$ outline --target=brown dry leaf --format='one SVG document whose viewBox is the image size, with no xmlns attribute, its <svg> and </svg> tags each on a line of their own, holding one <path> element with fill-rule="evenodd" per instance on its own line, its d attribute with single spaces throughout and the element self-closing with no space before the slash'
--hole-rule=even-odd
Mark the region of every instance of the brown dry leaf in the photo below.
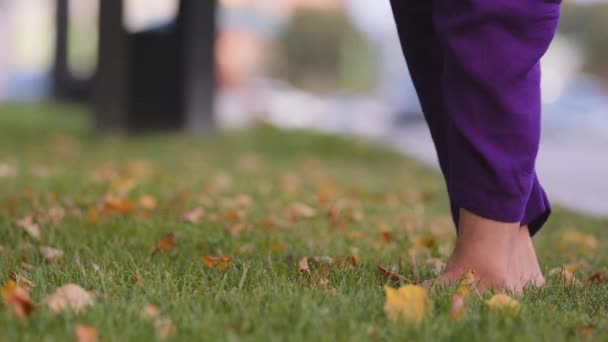
<svg viewBox="0 0 608 342">
<path fill-rule="evenodd" d="M 175 326 L 169 318 L 164 318 L 158 317 L 157 319 L 156 317 L 154 324 L 157 334 L 160 339 L 164 339 L 168 337 L 176 334 L 177 330 L 176 326 Z"/>
<path fill-rule="evenodd" d="M 17 222 L 17 225 L 20 227 L 33 238 L 37 240 L 40 240 L 41 235 L 39 226 L 35 223 L 33 217 L 31 216 L 26 216 Z"/>
<path fill-rule="evenodd" d="M 150 195 L 144 195 L 139 198 L 138 203 L 140 207 L 146 210 L 151 211 L 155 210 L 157 208 L 158 204 L 156 198 Z"/>
<path fill-rule="evenodd" d="M 104 199 L 104 207 L 109 210 L 124 214 L 128 214 L 132 213 L 135 209 L 135 205 L 127 199 L 119 196 L 113 195 L 107 195 Z"/>
<path fill-rule="evenodd" d="M 584 337 L 585 337 L 595 332 L 596 328 L 597 327 L 593 324 L 588 324 L 581 326 L 579 329 L 580 334 Z"/>
<path fill-rule="evenodd" d="M 310 272 L 310 269 L 307 257 L 303 257 L 298 263 L 298 270 L 301 272 Z"/>
<path fill-rule="evenodd" d="M 207 256 L 203 257 L 203 263 L 207 266 L 213 268 L 217 268 L 220 270 L 224 270 L 229 266 L 231 265 L 232 259 L 229 255 L 225 255 L 223 256 L 216 257 L 212 256 Z"/>
<path fill-rule="evenodd" d="M 25 288 L 26 289 L 35 287 L 35 286 L 32 282 L 15 271 L 10 269 L 9 273 L 9 277 L 14 281 L 20 286 Z"/>
<path fill-rule="evenodd" d="M 511 314 L 518 315 L 521 311 L 521 306 L 519 302 L 515 299 L 505 294 L 496 294 L 489 299 L 485 301 L 486 305 L 492 310 L 498 312 L 506 314 Z"/>
<path fill-rule="evenodd" d="M 0 162 L 0 179 L 3 178 L 10 178 L 14 177 L 17 173 L 17 169 L 14 165 L 3 162 Z"/>
<path fill-rule="evenodd" d="M 98 340 L 98 333 L 96 328 L 91 326 L 81 325 L 77 325 L 74 330 L 77 342 L 97 342 Z"/>
<path fill-rule="evenodd" d="M 91 306 L 94 304 L 94 300 L 90 293 L 89 293 L 76 284 L 66 284 L 56 289 L 54 293 L 46 297 L 44 301 L 49 308 L 56 313 L 68 310 L 72 310 L 77 313 L 84 312 Z"/>
<path fill-rule="evenodd" d="M 416 285 L 405 285 L 397 289 L 386 286 L 384 288 L 386 296 L 386 301 L 384 306 L 384 310 L 387 316 L 393 321 L 405 320 L 406 322 L 415 323 L 420 323 L 423 319 L 430 306 L 430 300 L 426 289 Z"/>
<path fill-rule="evenodd" d="M 134 273 L 133 278 L 133 279 L 135 286 L 140 287 L 142 287 L 144 285 L 144 281 L 143 280 L 139 275 L 138 273 Z"/>
<path fill-rule="evenodd" d="M 359 263 L 359 261 L 357 257 L 355 256 L 347 256 L 346 259 L 347 264 L 348 264 L 353 267 L 356 267 Z"/>
<path fill-rule="evenodd" d="M 316 214 L 316 210 L 307 205 L 303 203 L 295 203 L 290 206 L 289 211 L 289 216 L 291 220 L 297 220 L 306 219 L 314 217 Z"/>
<path fill-rule="evenodd" d="M 271 250 L 274 251 L 281 251 L 285 249 L 285 245 L 283 243 L 277 242 L 278 243 L 273 243 L 270 247 Z"/>
<path fill-rule="evenodd" d="M 408 283 L 415 283 L 415 282 L 403 276 L 398 274 L 395 272 L 391 271 L 379 264 L 377 266 L 380 272 L 383 276 L 388 278 L 392 281 L 402 281 Z"/>
<path fill-rule="evenodd" d="M 594 274 L 587 280 L 588 285 L 589 284 L 602 284 L 606 282 L 607 278 L 605 274 L 598 272 Z"/>
<path fill-rule="evenodd" d="M 574 246 L 579 247 L 582 249 L 594 249 L 598 246 L 598 242 L 596 237 L 592 235 L 585 234 L 575 230 L 570 229 L 566 229 L 561 231 L 560 240 Z"/>
<path fill-rule="evenodd" d="M 382 234 L 382 240 L 386 243 L 391 243 L 393 241 L 393 237 L 391 233 L 392 232 L 387 231 L 383 231 Z"/>
<path fill-rule="evenodd" d="M 573 286 L 580 285 L 580 282 L 576 278 L 573 273 L 572 273 L 565 268 L 563 267 L 559 267 L 561 268 L 554 268 L 550 270 L 549 275 L 553 277 L 559 277 L 560 281 L 565 285 L 571 285 Z"/>
<path fill-rule="evenodd" d="M 450 311 L 450 315 L 452 319 L 456 321 L 460 321 L 464 316 L 466 314 L 465 299 L 463 296 L 458 293 L 455 293 L 452 298 L 452 301 Z"/>
<path fill-rule="evenodd" d="M 11 280 L 4 285 L 2 289 L 2 296 L 4 304 L 13 311 L 13 312 L 19 319 L 23 319 L 32 313 L 35 308 L 35 306 L 28 294 L 27 290 Z"/>
<path fill-rule="evenodd" d="M 53 248 L 48 246 L 42 246 L 39 251 L 42 258 L 46 261 L 53 261 L 59 259 L 63 256 L 63 251 L 58 249 Z"/>
<path fill-rule="evenodd" d="M 159 316 L 160 310 L 158 306 L 151 304 L 147 304 L 141 309 L 140 313 L 140 317 L 147 320 L 155 319 Z"/>
<path fill-rule="evenodd" d="M 185 213 L 181 216 L 182 221 L 192 224 L 199 224 L 203 217 L 204 217 L 205 213 L 202 207 L 197 207 Z"/>
<path fill-rule="evenodd" d="M 238 223 L 227 228 L 228 231 L 234 236 L 239 234 L 245 230 L 247 226 L 246 225 L 245 223 Z"/>
<path fill-rule="evenodd" d="M 152 253 L 160 252 L 164 252 L 173 250 L 176 246 L 176 241 L 175 234 L 173 233 L 168 233 L 162 238 L 158 241 L 156 245 L 152 251 Z"/>
</svg>

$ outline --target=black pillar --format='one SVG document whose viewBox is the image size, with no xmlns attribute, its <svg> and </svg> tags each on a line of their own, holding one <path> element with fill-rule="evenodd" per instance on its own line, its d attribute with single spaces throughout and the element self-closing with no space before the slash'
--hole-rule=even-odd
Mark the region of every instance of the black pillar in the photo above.
<svg viewBox="0 0 608 342">
<path fill-rule="evenodd" d="M 126 31 L 123 25 L 123 0 L 100 0 L 99 21 L 99 31 L 98 64 L 96 76 L 94 100 L 96 129 L 103 132 L 125 132 L 128 128 L 128 120 L 127 105 L 129 96 L 128 92 L 129 84 L 127 40 Z"/>
<path fill-rule="evenodd" d="M 181 0 L 180 5 L 179 17 L 182 47 L 182 86 L 183 92 L 182 101 L 184 124 L 186 129 L 196 131 L 208 131 L 214 128 L 214 115 L 213 111 L 214 105 L 215 77 L 215 61 L 214 52 L 216 32 L 216 25 L 215 21 L 217 4 L 215 0 Z"/>
<path fill-rule="evenodd" d="M 55 99 L 64 100 L 68 98 L 70 94 L 69 86 L 70 82 L 70 72 L 68 64 L 68 43 L 69 21 L 69 0 L 56 0 L 55 27 L 56 27 L 55 44 L 55 51 L 52 75 L 52 94 Z"/>
</svg>

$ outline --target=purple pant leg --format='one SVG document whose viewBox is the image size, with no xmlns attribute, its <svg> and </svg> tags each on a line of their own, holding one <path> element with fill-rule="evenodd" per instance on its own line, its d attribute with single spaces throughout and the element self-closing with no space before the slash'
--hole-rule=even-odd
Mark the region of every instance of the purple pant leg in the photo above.
<svg viewBox="0 0 608 342">
<path fill-rule="evenodd" d="M 555 33 L 559 17 L 559 2 L 546 0 L 435 0 L 434 5 L 434 17 L 435 27 L 443 47 L 444 59 L 443 89 L 445 105 L 451 119 L 448 131 L 448 161 L 450 173 L 448 183 L 453 201 L 460 207 L 494 220 L 508 222 L 535 223 L 539 216 L 545 216 L 548 209 L 544 203 L 527 203 L 546 199 L 535 174 L 535 163 L 539 145 L 541 128 L 540 59 L 546 51 Z M 528 208 L 536 213 L 525 213 Z"/>
<path fill-rule="evenodd" d="M 559 14 L 559 2 L 548 0 L 527 0 L 514 4 L 504 0 L 468 1 L 436 1 L 393 0 L 392 4 L 403 48 L 437 151 L 441 168 L 448 184 L 454 221 L 458 224 L 458 209 L 463 207 L 489 218 L 529 225 L 531 233 L 536 233 L 545 222 L 550 212 L 548 200 L 536 177 L 534 166 L 540 132 L 540 70 L 538 62 L 553 37 Z"/>
</svg>

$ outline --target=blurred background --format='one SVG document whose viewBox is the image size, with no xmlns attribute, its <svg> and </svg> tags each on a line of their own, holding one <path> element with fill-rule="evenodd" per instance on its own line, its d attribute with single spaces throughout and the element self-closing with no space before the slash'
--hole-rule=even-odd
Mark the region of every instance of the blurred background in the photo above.
<svg viewBox="0 0 608 342">
<path fill-rule="evenodd" d="M 431 165 L 435 165 L 435 157 L 403 58 L 388 0 L 377 1 L 359 0 L 123 0 L 80 0 L 0 0 L 0 102 L 69 101 L 90 107 L 98 131 L 135 131 L 153 129 L 210 129 L 229 127 L 244 127 L 261 122 L 287 128 L 304 128 L 370 137 L 384 141 L 407 154 Z M 559 34 L 543 62 L 544 134 L 538 168 L 550 195 L 565 205 L 596 215 L 608 215 L 608 157 L 608 1 L 565 1 Z"/>
</svg>

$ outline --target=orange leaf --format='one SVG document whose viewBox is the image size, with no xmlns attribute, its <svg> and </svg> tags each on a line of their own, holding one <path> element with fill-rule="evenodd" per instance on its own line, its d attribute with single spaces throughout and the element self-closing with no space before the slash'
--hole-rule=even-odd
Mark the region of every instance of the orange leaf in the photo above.
<svg viewBox="0 0 608 342">
<path fill-rule="evenodd" d="M 176 246 L 176 241 L 175 234 L 173 233 L 168 233 L 160 240 L 158 242 L 152 253 L 159 252 L 163 252 L 173 250 Z"/>
<path fill-rule="evenodd" d="M 74 330 L 75 332 L 77 342 L 94 342 L 98 341 L 98 333 L 95 327 L 83 325 L 77 325 Z"/>
<path fill-rule="evenodd" d="M 466 312 L 465 305 L 465 298 L 461 295 L 459 293 L 455 293 L 452 298 L 452 300 L 450 312 L 451 318 L 456 321 L 458 321 L 462 319 Z"/>
<path fill-rule="evenodd" d="M 158 204 L 156 198 L 150 195 L 144 195 L 139 198 L 139 199 L 138 203 L 140 207 L 149 211 L 152 211 L 156 209 Z"/>
<path fill-rule="evenodd" d="M 206 266 L 211 267 L 215 267 L 221 270 L 223 270 L 230 266 L 232 259 L 229 255 L 226 255 L 217 257 L 211 256 L 207 256 L 203 257 L 203 262 Z"/>
<path fill-rule="evenodd" d="M 107 195 L 104 200 L 105 208 L 114 211 L 124 214 L 128 214 L 134 212 L 135 206 L 128 199 L 121 197 L 113 195 Z"/>
<path fill-rule="evenodd" d="M 2 294 L 3 300 L 6 306 L 10 308 L 13 312 L 19 319 L 23 319 L 32 313 L 35 307 L 26 289 L 18 285 L 12 280 L 6 283 L 2 289 Z"/>
</svg>

